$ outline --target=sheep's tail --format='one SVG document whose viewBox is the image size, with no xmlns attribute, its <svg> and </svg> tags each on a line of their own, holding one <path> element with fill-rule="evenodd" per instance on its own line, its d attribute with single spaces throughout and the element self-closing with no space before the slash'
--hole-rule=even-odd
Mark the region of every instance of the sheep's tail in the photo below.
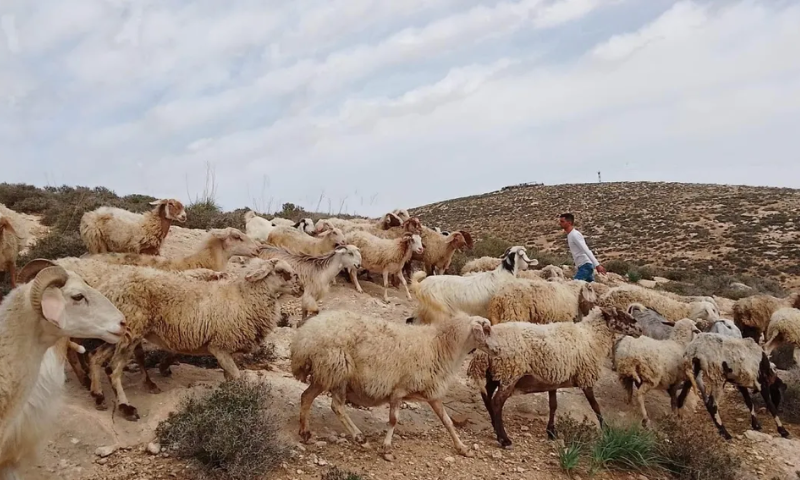
<svg viewBox="0 0 800 480">
<path fill-rule="evenodd" d="M 301 361 L 298 359 L 292 358 L 291 367 L 294 378 L 301 382 L 305 383 L 309 383 L 309 379 L 312 373 L 312 366 L 310 358 L 306 358 Z"/>
<path fill-rule="evenodd" d="M 469 364 L 467 372 L 467 376 L 470 382 L 479 389 L 482 394 L 486 395 L 486 379 L 491 374 L 490 361 L 489 356 L 485 351 L 477 350 L 474 354 L 472 359 Z"/>
<path fill-rule="evenodd" d="M 695 366 L 699 367 L 699 359 L 693 358 L 689 361 L 684 361 L 684 373 L 688 378 L 691 384 L 692 388 L 698 396 L 702 399 L 704 404 L 706 402 L 706 398 L 697 383 L 695 373 Z"/>
<path fill-rule="evenodd" d="M 427 273 L 421 269 L 420 271 L 414 272 L 411 277 L 411 281 L 410 288 L 413 292 L 416 297 L 419 297 L 420 282 L 427 277 Z"/>
</svg>

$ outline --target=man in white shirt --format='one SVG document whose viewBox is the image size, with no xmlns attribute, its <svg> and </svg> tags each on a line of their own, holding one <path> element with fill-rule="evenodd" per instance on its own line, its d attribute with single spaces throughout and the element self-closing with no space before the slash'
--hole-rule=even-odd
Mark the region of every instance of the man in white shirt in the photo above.
<svg viewBox="0 0 800 480">
<path fill-rule="evenodd" d="M 562 228 L 567 234 L 567 242 L 577 270 L 573 278 L 577 280 L 583 280 L 589 282 L 594 282 L 594 270 L 601 274 L 605 274 L 606 270 L 597 260 L 587 245 L 583 236 L 578 230 L 574 228 L 574 215 L 571 213 L 560 214 L 559 223 Z"/>
</svg>

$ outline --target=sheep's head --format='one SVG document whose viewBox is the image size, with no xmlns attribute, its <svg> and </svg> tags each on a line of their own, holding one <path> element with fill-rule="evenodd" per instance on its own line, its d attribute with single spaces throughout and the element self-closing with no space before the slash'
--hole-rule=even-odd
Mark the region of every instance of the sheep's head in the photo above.
<svg viewBox="0 0 800 480">
<path fill-rule="evenodd" d="M 356 269 L 360 268 L 362 259 L 360 251 L 356 245 L 346 245 L 341 247 L 337 247 L 334 252 L 340 257 L 340 261 L 341 269 L 348 269 L 352 268 Z"/>
<path fill-rule="evenodd" d="M 343 233 L 340 229 L 336 228 L 332 228 L 331 230 L 328 230 L 318 235 L 319 239 L 320 238 L 326 239 L 333 243 L 334 247 L 341 247 L 346 245 L 346 241 L 345 237 Z"/>
<path fill-rule="evenodd" d="M 478 316 L 469 317 L 470 324 L 471 336 L 468 348 L 469 351 L 476 349 L 487 351 L 487 338 L 491 333 L 491 324 L 488 319 Z"/>
<path fill-rule="evenodd" d="M 461 233 L 465 240 L 467 249 L 471 250 L 474 246 L 474 242 L 469 232 L 463 230 L 459 230 L 458 233 Z M 441 232 L 445 235 L 449 235 L 449 233 L 447 232 Z"/>
<path fill-rule="evenodd" d="M 520 269 L 523 263 L 530 263 L 531 261 L 527 256 L 526 250 L 524 246 L 513 246 L 508 248 L 500 258 L 502 259 L 501 267 L 510 272 L 516 276 Z"/>
<path fill-rule="evenodd" d="M 711 303 L 707 301 L 697 301 L 690 304 L 691 308 L 689 318 L 696 320 L 702 320 L 713 321 L 719 319 L 719 315 L 715 306 Z"/>
<path fill-rule="evenodd" d="M 648 309 L 643 304 L 639 303 L 633 303 L 629 304 L 627 309 L 627 313 L 631 315 L 640 314 L 646 311 Z"/>
<path fill-rule="evenodd" d="M 380 225 L 382 230 L 387 230 L 393 227 L 401 226 L 404 222 L 395 214 L 390 212 L 384 215 L 381 219 Z"/>
<path fill-rule="evenodd" d="M 642 335 L 642 330 L 635 318 L 626 312 L 615 307 L 608 308 L 594 307 L 590 315 L 597 313 L 602 316 L 609 328 L 616 333 L 638 337 Z"/>
<path fill-rule="evenodd" d="M 326 231 L 332 230 L 334 227 L 330 221 L 326 219 L 321 219 L 316 222 L 315 228 L 315 234 L 318 235 Z"/>
<path fill-rule="evenodd" d="M 413 217 L 404 221 L 402 226 L 403 226 L 404 231 L 409 233 L 416 234 L 422 234 L 422 226 L 420 221 L 418 217 Z"/>
<path fill-rule="evenodd" d="M 76 273 L 69 271 L 49 260 L 36 259 L 23 266 L 18 275 L 19 284 L 31 282 L 27 293 L 31 309 L 43 320 L 45 332 L 60 337 L 97 338 L 109 343 L 116 344 L 125 332 L 124 316 L 105 296 L 95 289 L 87 285 L 83 279 Z"/>
<path fill-rule="evenodd" d="M 299 296 L 303 294 L 303 286 L 298 276 L 294 270 L 286 261 L 277 258 L 266 260 L 258 258 L 251 261 L 249 269 L 244 278 L 246 282 L 254 283 L 265 282 L 269 289 L 277 294 L 290 294 L 294 296 Z"/>
<path fill-rule="evenodd" d="M 304 218 L 297 222 L 293 227 L 304 232 L 310 235 L 314 235 L 316 232 L 316 228 L 312 219 L 308 218 Z"/>
<path fill-rule="evenodd" d="M 391 213 L 398 217 L 401 221 L 402 223 L 410 218 L 411 218 L 409 213 L 407 209 L 396 209 L 391 212 Z"/>
<path fill-rule="evenodd" d="M 252 210 L 248 210 L 244 215 L 244 221 L 247 222 L 248 222 L 257 216 L 255 212 Z"/>
<path fill-rule="evenodd" d="M 584 282 L 579 292 L 578 299 L 578 306 L 582 316 L 587 316 L 591 311 L 597 302 L 597 296 L 591 283 Z"/>
<path fill-rule="evenodd" d="M 422 243 L 421 236 L 417 234 L 405 233 L 402 238 L 405 243 L 407 244 L 414 254 L 424 254 L 424 247 Z"/>
<path fill-rule="evenodd" d="M 149 203 L 151 205 L 159 209 L 159 215 L 168 220 L 181 222 L 182 223 L 186 221 L 187 215 L 183 204 L 179 200 L 173 199 L 160 199 Z"/>
<path fill-rule="evenodd" d="M 258 255 L 260 247 L 257 243 L 245 234 L 236 228 L 229 227 L 224 229 L 215 229 L 208 232 L 212 237 L 222 242 L 222 248 L 231 256 L 235 256 L 254 257 Z"/>
<path fill-rule="evenodd" d="M 461 232 L 456 232 L 448 237 L 447 242 L 451 244 L 452 248 L 455 250 L 461 250 L 467 247 L 468 245 L 467 241 Z"/>
<path fill-rule="evenodd" d="M 683 345 L 685 345 L 692 341 L 695 335 L 701 333 L 701 331 L 692 319 L 684 318 L 674 323 L 673 329 L 670 333 L 670 339 L 671 339 Z"/>
</svg>

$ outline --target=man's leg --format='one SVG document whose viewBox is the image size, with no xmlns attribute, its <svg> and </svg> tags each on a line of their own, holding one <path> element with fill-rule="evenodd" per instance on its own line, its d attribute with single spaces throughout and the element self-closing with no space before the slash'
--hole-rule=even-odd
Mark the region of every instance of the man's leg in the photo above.
<svg viewBox="0 0 800 480">
<path fill-rule="evenodd" d="M 591 263 L 580 265 L 577 269 L 573 279 L 577 280 L 581 280 L 589 282 L 593 281 L 593 267 Z"/>
</svg>

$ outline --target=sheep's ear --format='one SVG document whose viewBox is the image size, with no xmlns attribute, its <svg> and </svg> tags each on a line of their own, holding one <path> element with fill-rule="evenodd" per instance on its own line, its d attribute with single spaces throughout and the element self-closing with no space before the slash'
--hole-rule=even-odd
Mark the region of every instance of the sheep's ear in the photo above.
<svg viewBox="0 0 800 480">
<path fill-rule="evenodd" d="M 161 199 L 150 202 L 148 203 L 153 206 L 167 204 L 168 202 L 168 200 L 164 199 Z"/>
<path fill-rule="evenodd" d="M 513 247 L 509 247 L 500 257 L 502 259 L 504 259 L 508 257 L 511 251 L 511 248 Z"/>
<path fill-rule="evenodd" d="M 290 281 L 293 277 L 294 273 L 280 266 L 276 266 L 274 270 L 274 273 L 280 274 L 284 281 Z"/>
<path fill-rule="evenodd" d="M 245 276 L 245 280 L 249 282 L 255 282 L 260 281 L 267 277 L 275 268 L 276 262 L 277 264 L 277 259 L 272 259 L 265 262 L 257 268 L 250 272 Z"/>
<path fill-rule="evenodd" d="M 42 293 L 41 308 L 43 316 L 51 323 L 59 328 L 63 328 L 64 324 L 65 301 L 60 289 L 55 287 L 49 287 Z"/>
</svg>

